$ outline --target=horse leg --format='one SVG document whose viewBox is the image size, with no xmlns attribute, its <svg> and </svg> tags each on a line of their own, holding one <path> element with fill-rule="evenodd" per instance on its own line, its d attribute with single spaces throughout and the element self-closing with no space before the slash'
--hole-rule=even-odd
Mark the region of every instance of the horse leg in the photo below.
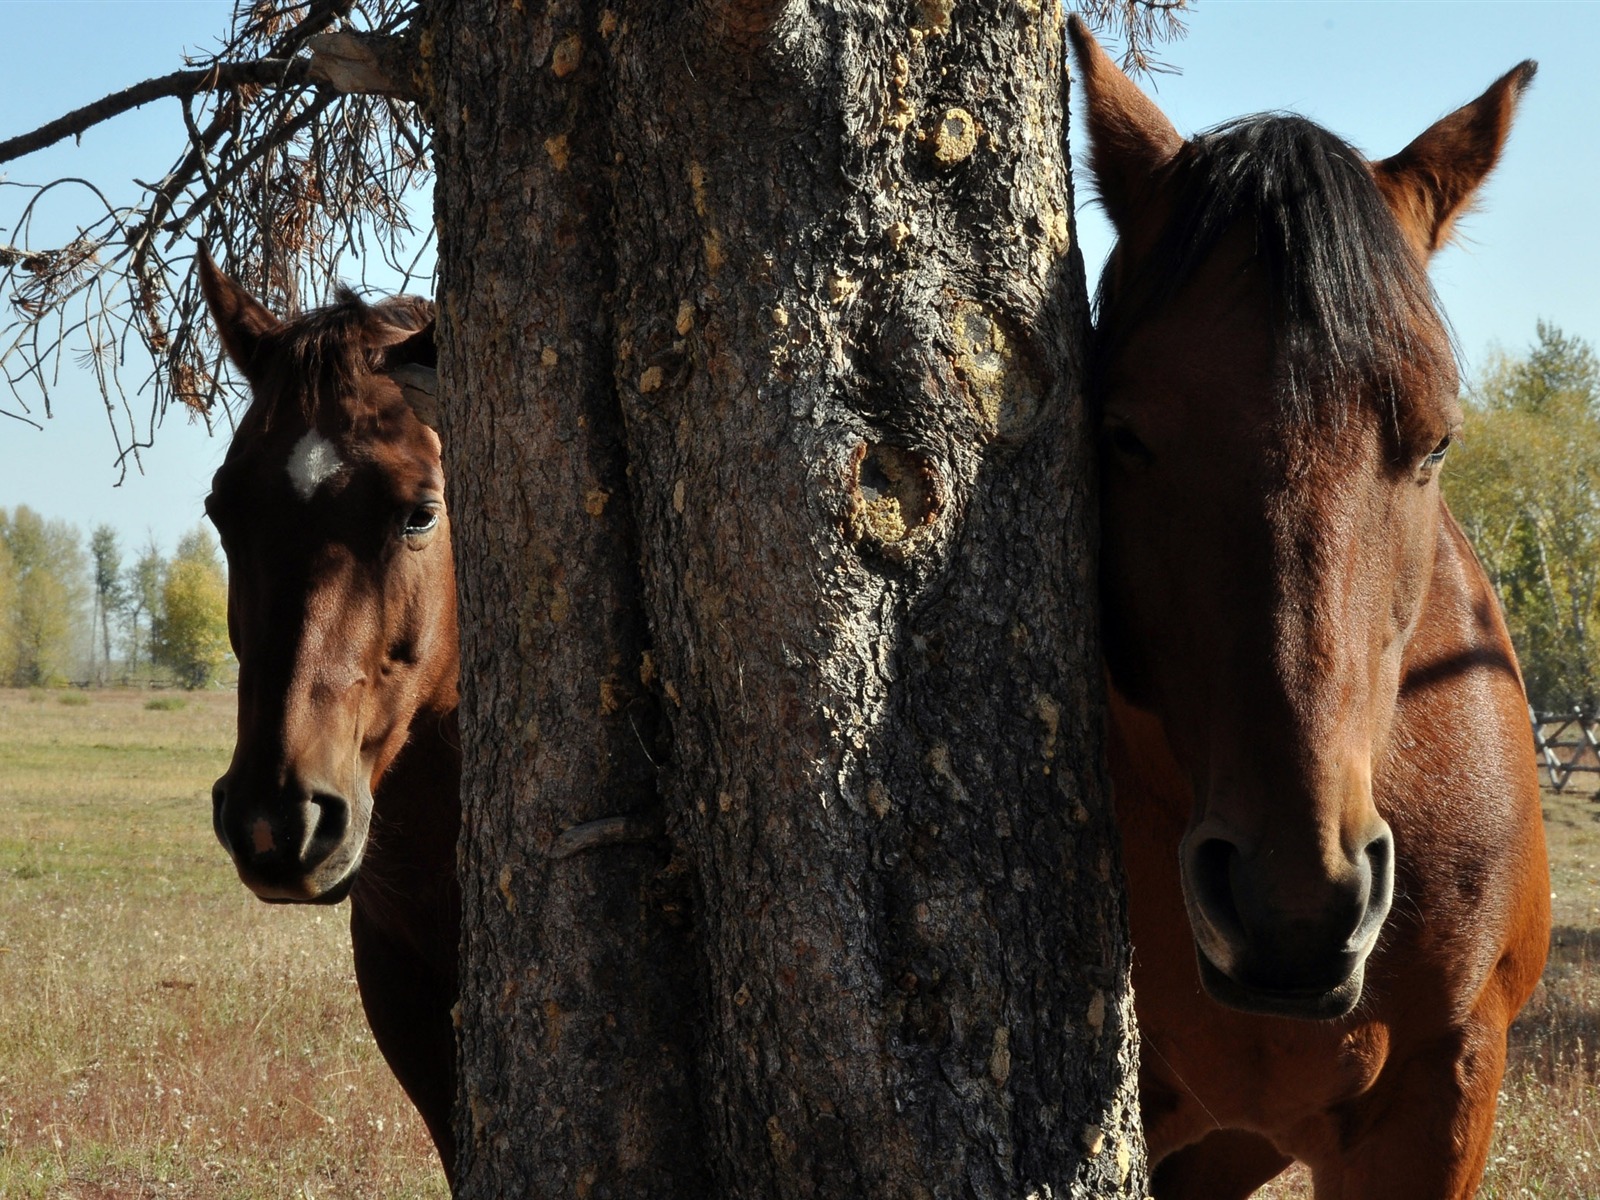
<svg viewBox="0 0 1600 1200">
<path fill-rule="evenodd" d="M 447 1180 L 453 1180 L 454 1144 L 451 1121 L 455 1087 L 455 1043 L 450 1011 L 455 999 L 451 987 L 410 947 L 390 936 L 357 905 L 351 904 L 351 930 L 356 975 L 363 1008 L 379 1049 L 401 1086 L 422 1117 L 439 1154 Z"/>
<path fill-rule="evenodd" d="M 1316 1200 L 1472 1200 L 1487 1160 L 1494 1124 L 1496 1101 L 1506 1059 L 1505 1024 L 1489 1023 L 1442 1038 L 1386 1069 L 1370 1096 L 1353 1103 L 1340 1117 L 1348 1135 L 1344 1151 L 1312 1165 Z"/>
<path fill-rule="evenodd" d="M 1179 1149 L 1162 1160 L 1153 1172 L 1151 1190 L 1154 1200 L 1240 1200 L 1251 1195 L 1259 1186 L 1285 1170 L 1293 1161 L 1262 1136 L 1242 1130 L 1222 1129 L 1211 1133 L 1199 1142 Z"/>
</svg>

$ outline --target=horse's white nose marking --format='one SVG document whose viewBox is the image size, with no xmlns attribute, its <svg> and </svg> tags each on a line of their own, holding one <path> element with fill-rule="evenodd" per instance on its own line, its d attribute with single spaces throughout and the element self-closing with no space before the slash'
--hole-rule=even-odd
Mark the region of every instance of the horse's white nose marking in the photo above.
<svg viewBox="0 0 1600 1200">
<path fill-rule="evenodd" d="M 251 832 L 253 849 L 257 854 L 263 854 L 272 851 L 274 847 L 274 836 L 270 823 L 264 818 L 258 818 L 253 824 Z"/>
<path fill-rule="evenodd" d="M 296 444 L 290 454 L 287 465 L 288 475 L 296 492 L 302 500 L 309 501 L 319 486 L 344 466 L 333 444 L 314 429 L 307 432 Z"/>
</svg>

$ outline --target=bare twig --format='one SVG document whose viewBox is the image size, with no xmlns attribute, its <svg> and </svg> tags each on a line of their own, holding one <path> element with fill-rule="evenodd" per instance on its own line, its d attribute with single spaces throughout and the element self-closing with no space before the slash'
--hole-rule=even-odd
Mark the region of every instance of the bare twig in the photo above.
<svg viewBox="0 0 1600 1200">
<path fill-rule="evenodd" d="M 221 63 L 202 69 L 178 71 L 145 81 L 103 98 L 54 120 L 29 133 L 0 142 L 0 163 L 5 163 L 68 138 L 78 136 L 93 126 L 158 99 L 190 96 L 203 92 L 235 89 L 246 84 L 288 86 L 306 83 L 309 76 L 310 59 L 261 59 L 248 62 Z"/>
<path fill-rule="evenodd" d="M 93 376 L 102 394 L 124 469 L 138 459 L 173 400 L 209 424 L 233 399 L 220 354 L 205 321 L 191 248 L 200 242 L 271 305 L 284 312 L 329 291 L 345 255 L 356 251 L 414 272 L 416 247 L 432 240 L 414 227 L 408 203 L 429 177 L 429 131 L 409 94 L 415 69 L 414 44 L 407 40 L 419 0 L 236 0 L 232 29 L 215 52 L 0 144 L 0 163 L 73 135 L 155 99 L 179 99 L 181 147 L 169 169 L 123 190 L 80 179 L 26 185 L 0 180 L 0 379 L 16 403 L 0 405 L 0 415 L 38 424 L 38 411 L 48 418 L 65 357 Z M 42 243 L 33 234 L 38 214 L 61 211 L 74 190 L 92 201 L 92 211 L 65 242 Z M 137 416 L 126 397 L 136 393 L 149 402 L 147 415 Z M 337 50 L 333 66 L 318 68 L 317 48 Z M 353 58 L 368 65 L 364 75 L 338 69 Z M 382 91 L 381 95 L 341 94 L 349 88 Z"/>
<path fill-rule="evenodd" d="M 1186 32 L 1184 19 L 1191 6 L 1191 0 L 1074 0 L 1068 6 L 1079 12 L 1097 34 L 1106 33 L 1123 41 L 1122 67 L 1129 72 L 1148 74 L 1172 71 L 1173 67 L 1155 58 L 1153 52 L 1157 45 L 1180 40 Z"/>
</svg>

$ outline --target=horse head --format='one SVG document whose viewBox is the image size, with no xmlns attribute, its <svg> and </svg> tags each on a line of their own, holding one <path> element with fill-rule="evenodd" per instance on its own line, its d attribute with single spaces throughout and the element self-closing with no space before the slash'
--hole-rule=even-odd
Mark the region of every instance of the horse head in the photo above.
<svg viewBox="0 0 1600 1200">
<path fill-rule="evenodd" d="M 1386 756 L 1406 649 L 1423 611 L 1441 533 L 1440 467 L 1460 420 L 1453 350 L 1426 278 L 1427 261 L 1497 159 L 1532 63 L 1515 68 L 1477 100 L 1436 123 L 1392 159 L 1372 163 L 1314 123 L 1281 113 L 1247 118 L 1186 141 L 1074 19 L 1071 26 L 1086 101 L 1092 175 L 1119 236 L 1098 296 L 1092 383 L 1101 426 L 1102 583 L 1107 671 L 1119 699 L 1157 722 L 1194 799 L 1178 868 L 1203 982 L 1214 999 L 1239 1009 L 1313 1018 L 1339 1017 L 1355 1006 L 1394 896 L 1396 851 L 1390 826 L 1373 802 L 1373 775 Z"/>
<path fill-rule="evenodd" d="M 229 565 L 228 624 L 240 671 L 237 739 L 231 765 L 213 788 L 214 828 L 246 885 L 266 901 L 334 902 L 347 894 L 358 873 L 373 821 L 373 790 L 402 748 L 419 713 L 446 713 L 457 704 L 458 657 L 453 568 L 438 437 L 432 426 L 433 329 L 431 304 L 407 297 L 369 306 L 347 292 L 326 308 L 281 321 L 201 254 L 200 282 L 222 344 L 253 394 L 206 499 L 206 512 L 216 527 Z"/>
</svg>

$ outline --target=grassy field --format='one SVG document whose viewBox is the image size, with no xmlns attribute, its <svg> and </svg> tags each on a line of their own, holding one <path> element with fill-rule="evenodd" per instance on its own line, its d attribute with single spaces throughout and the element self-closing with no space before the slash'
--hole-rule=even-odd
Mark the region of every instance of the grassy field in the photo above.
<svg viewBox="0 0 1600 1200">
<path fill-rule="evenodd" d="M 226 765 L 232 738 L 232 695 L 117 692 L 0 692 L 0 1199 L 115 1200 L 149 1197 L 230 1200 L 445 1197 L 446 1190 L 420 1121 L 388 1074 L 362 1019 L 350 964 L 345 911 L 262 905 L 243 890 L 209 828 L 209 784 Z M 1515 1028 L 1496 1141 L 1481 1200 L 1600 1200 L 1600 800 L 1547 796 L 1556 933 L 1546 977 Z M 1261 1194 L 1274 1200 L 1310 1198 L 1309 1180 L 1295 1171 Z"/>
<path fill-rule="evenodd" d="M 447 1192 L 422 1125 L 382 1062 L 363 1021 L 351 968 L 346 911 L 262 905 L 244 890 L 210 831 L 209 785 L 226 765 L 232 744 L 232 695 L 0 691 L 0 1199 L 216 1198 L 220 1200 L 444 1197 Z"/>
</svg>

